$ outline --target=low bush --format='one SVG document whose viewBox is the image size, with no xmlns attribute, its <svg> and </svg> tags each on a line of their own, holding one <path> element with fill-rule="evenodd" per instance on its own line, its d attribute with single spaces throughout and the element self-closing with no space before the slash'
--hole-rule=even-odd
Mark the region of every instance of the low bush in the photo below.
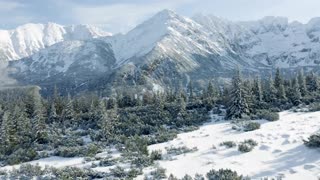
<svg viewBox="0 0 320 180">
<path fill-rule="evenodd" d="M 242 142 L 238 145 L 238 149 L 240 152 L 244 152 L 245 153 L 249 152 L 253 150 L 255 146 L 259 145 L 258 144 L 257 142 L 251 139 L 247 140 L 246 140 Z"/>
<path fill-rule="evenodd" d="M 90 144 L 86 146 L 64 147 L 66 146 L 64 146 L 60 147 L 55 150 L 54 155 L 64 157 L 70 157 L 83 156 L 92 157 L 96 155 L 96 154 L 100 152 L 100 149 L 98 145 L 94 144 Z"/>
<path fill-rule="evenodd" d="M 313 112 L 318 111 L 320 111 L 320 103 L 313 103 L 309 105 L 309 111 Z"/>
<path fill-rule="evenodd" d="M 242 175 L 238 175 L 237 172 L 233 171 L 229 169 L 219 169 L 218 171 L 214 170 L 210 170 L 207 174 L 206 176 L 208 179 L 209 180 L 243 180 L 243 176 Z"/>
<path fill-rule="evenodd" d="M 304 140 L 304 144 L 309 147 L 315 148 L 319 148 L 320 146 L 320 134 L 315 134 L 311 135 L 308 139 L 309 140 Z"/>
<path fill-rule="evenodd" d="M 36 159 L 38 154 L 37 153 L 36 151 L 30 148 L 28 149 L 21 149 L 21 148 L 19 149 L 10 155 L 5 159 L 5 162 L 10 165 L 19 164 L 19 163 L 31 161 Z"/>
<path fill-rule="evenodd" d="M 155 150 L 153 151 L 152 151 L 150 155 L 150 159 L 153 161 L 160 160 L 162 159 L 162 151 L 160 150 Z"/>
<path fill-rule="evenodd" d="M 151 177 L 146 177 L 145 179 L 149 180 L 158 179 L 163 179 L 167 178 L 166 173 L 166 169 L 159 167 L 158 168 L 150 173 Z"/>
<path fill-rule="evenodd" d="M 232 141 L 225 141 L 221 143 L 220 142 L 220 146 L 226 146 L 228 148 L 232 148 L 236 146 L 236 143 Z"/>
<path fill-rule="evenodd" d="M 105 167 L 110 166 L 112 166 L 116 164 L 116 160 L 114 159 L 111 158 L 113 157 L 106 157 L 102 159 L 101 159 L 99 163 L 99 166 Z"/>
<path fill-rule="evenodd" d="M 181 146 L 183 147 L 166 147 L 167 154 L 172 155 L 178 155 L 188 153 L 197 151 L 198 149 L 195 147 L 191 149 L 185 146 Z"/>
<path fill-rule="evenodd" d="M 261 128 L 259 127 L 261 126 L 260 123 L 254 122 L 250 122 L 244 126 L 244 131 L 248 132 L 249 131 L 253 131 Z"/>
<path fill-rule="evenodd" d="M 246 153 L 252 151 L 254 147 L 244 143 L 240 144 L 239 143 L 238 150 L 241 152 Z"/>
<path fill-rule="evenodd" d="M 275 121 L 279 120 L 279 114 L 275 112 L 271 112 L 266 110 L 261 110 L 256 113 L 257 118 L 262 119 L 264 119 L 270 121 Z"/>
</svg>

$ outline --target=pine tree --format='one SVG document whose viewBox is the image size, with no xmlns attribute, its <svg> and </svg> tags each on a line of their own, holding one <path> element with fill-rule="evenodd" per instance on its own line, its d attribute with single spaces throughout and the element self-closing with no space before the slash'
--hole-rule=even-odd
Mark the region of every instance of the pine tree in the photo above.
<svg viewBox="0 0 320 180">
<path fill-rule="evenodd" d="M 57 121 L 58 119 L 57 110 L 56 112 L 55 104 L 56 103 L 52 102 L 49 110 L 48 119 L 49 123 L 52 123 Z"/>
<path fill-rule="evenodd" d="M 211 110 L 213 107 L 215 102 L 218 97 L 218 95 L 217 91 L 213 85 L 213 84 L 210 80 L 207 88 L 207 89 L 205 93 L 204 100 L 204 102 L 208 110 Z"/>
<path fill-rule="evenodd" d="M 281 72 L 280 74 L 280 70 L 278 67 L 276 70 L 274 84 L 275 88 L 278 89 L 279 88 L 282 83 L 283 85 L 282 81 Z"/>
<path fill-rule="evenodd" d="M 13 128 L 11 124 L 10 125 L 9 112 L 7 111 L 5 111 L 2 117 L 2 120 L 0 132 L 0 153 L 6 155 L 10 149 L 11 146 L 10 129 Z M 9 153 L 10 155 L 10 152 Z"/>
<path fill-rule="evenodd" d="M 189 97 L 188 99 L 191 103 L 194 99 L 193 85 L 192 81 L 190 81 L 188 87 L 188 93 Z"/>
<path fill-rule="evenodd" d="M 228 119 L 239 118 L 243 118 L 244 116 L 249 114 L 250 112 L 247 100 L 248 100 L 248 93 L 243 84 L 243 80 L 242 79 L 240 70 L 238 69 L 236 72 L 236 73 L 232 80 L 232 84 L 230 93 L 230 97 L 227 109 L 227 117 Z"/>
<path fill-rule="evenodd" d="M 70 95 L 68 95 L 66 104 L 64 110 L 63 108 L 62 118 L 62 122 L 64 126 L 65 129 L 67 127 L 74 123 L 75 119 L 74 120 L 75 115 L 73 109 L 73 103 Z"/>
<path fill-rule="evenodd" d="M 283 83 L 283 79 L 281 75 L 280 70 L 281 69 L 277 68 L 274 82 L 274 86 L 276 90 L 276 96 L 278 100 L 285 100 L 286 98 L 286 94 L 285 89 Z"/>
<path fill-rule="evenodd" d="M 252 90 L 256 102 L 261 102 L 263 99 L 263 95 L 262 90 L 260 77 L 259 79 L 258 77 L 254 79 Z"/>
<path fill-rule="evenodd" d="M 48 139 L 48 135 L 47 128 L 45 121 L 44 112 L 43 108 L 41 104 L 38 104 L 33 116 L 33 122 L 34 128 L 33 126 L 33 131 L 35 134 L 35 141 L 41 144 L 45 144 L 46 143 Z"/>
<path fill-rule="evenodd" d="M 299 73 L 298 78 L 299 88 L 302 96 L 306 96 L 307 95 L 307 91 L 306 80 L 305 78 L 303 69 L 301 69 Z"/>
<path fill-rule="evenodd" d="M 292 81 L 291 94 L 292 92 L 291 96 L 291 100 L 294 105 L 299 105 L 301 102 L 301 94 L 299 85 L 297 76 L 296 79 L 295 77 Z"/>
<path fill-rule="evenodd" d="M 27 148 L 29 147 L 32 141 L 32 126 L 31 121 L 28 117 L 25 111 L 25 106 L 26 105 L 22 104 L 19 106 L 15 106 L 13 114 L 13 118 L 17 119 L 17 133 L 19 140 L 20 147 L 21 146 Z"/>
<path fill-rule="evenodd" d="M 277 91 L 274 85 L 274 83 L 271 75 L 269 79 L 269 80 L 266 81 L 264 89 L 264 101 L 270 104 L 276 103 L 277 99 L 276 95 Z"/>
<path fill-rule="evenodd" d="M 308 75 L 306 79 L 307 88 L 309 92 L 315 92 L 319 91 L 320 87 L 318 78 L 315 74 L 314 72 L 310 72 L 312 73 Z"/>
</svg>

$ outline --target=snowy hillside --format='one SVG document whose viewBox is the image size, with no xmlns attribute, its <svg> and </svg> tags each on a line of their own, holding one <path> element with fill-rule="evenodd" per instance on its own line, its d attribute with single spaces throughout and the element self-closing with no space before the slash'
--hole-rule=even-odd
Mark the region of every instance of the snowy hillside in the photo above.
<svg viewBox="0 0 320 180">
<path fill-rule="evenodd" d="M 296 113 L 289 111 L 280 112 L 280 120 L 275 122 L 259 121 L 262 124 L 261 129 L 250 132 L 240 132 L 233 130 L 231 122 L 222 121 L 221 117 L 214 115 L 212 122 L 204 125 L 198 130 L 187 133 L 179 134 L 177 138 L 171 141 L 159 144 L 149 146 L 149 151 L 156 150 L 161 150 L 165 158 L 166 148 L 187 146 L 189 148 L 197 147 L 196 151 L 174 156 L 167 160 L 157 161 L 155 166 L 159 166 L 167 169 L 167 175 L 172 174 L 181 179 L 186 174 L 193 176 L 197 173 L 202 174 L 206 174 L 210 169 L 228 168 L 234 170 L 243 175 L 247 175 L 253 179 L 260 179 L 264 177 L 281 177 L 286 180 L 299 180 L 303 179 L 316 180 L 320 177 L 320 155 L 318 150 L 305 147 L 302 140 L 308 138 L 310 134 L 318 131 L 320 127 L 320 112 L 308 113 Z M 28 163 L 35 165 L 40 165 L 43 169 L 46 165 L 58 168 L 67 167 L 92 168 L 92 170 L 109 173 L 115 166 L 101 167 L 95 167 L 91 165 L 100 162 L 96 161 L 89 162 L 80 157 L 69 158 L 55 157 L 51 157 L 33 161 Z M 228 148 L 219 144 L 226 141 L 233 141 L 238 143 L 247 139 L 252 139 L 258 142 L 258 144 L 253 151 L 247 153 L 239 152 L 237 147 Z M 110 156 L 118 158 L 122 155 L 114 151 L 107 150 L 107 151 L 96 155 L 96 157 L 106 157 Z M 144 175 L 139 176 L 137 179 L 142 179 L 155 167 L 149 167 L 144 170 Z M 1 167 L 0 170 L 9 170 L 13 168 L 18 168 L 20 165 Z M 116 166 L 127 167 L 127 163 L 120 163 Z"/>
<path fill-rule="evenodd" d="M 58 42 L 66 40 L 85 40 L 104 36 L 108 36 L 112 35 L 108 33 L 91 26 L 87 25 L 83 25 L 63 26 L 53 23 L 49 23 L 45 24 L 27 24 L 20 26 L 15 29 L 11 30 L 0 30 L 0 60 L 17 60 L 31 55 L 37 52 L 41 49 L 46 48 Z"/>
<path fill-rule="evenodd" d="M 236 171 L 241 174 L 246 175 L 254 179 L 260 179 L 263 177 L 282 177 L 289 180 L 299 180 L 303 179 L 316 180 L 320 177 L 320 155 L 318 150 L 305 147 L 302 140 L 307 139 L 309 135 L 319 130 L 320 126 L 320 112 L 310 113 L 295 113 L 288 111 L 280 112 L 280 120 L 275 122 L 269 122 L 261 121 L 262 124 L 261 129 L 250 132 L 238 132 L 232 129 L 230 122 L 219 121 L 218 115 L 214 118 L 217 122 L 214 121 L 201 127 L 199 130 L 188 133 L 179 134 L 177 138 L 172 141 L 160 144 L 149 146 L 149 150 L 161 150 L 165 154 L 166 148 L 187 146 L 189 148 L 197 147 L 197 151 L 175 156 L 170 160 L 164 160 L 158 161 L 159 166 L 167 169 L 167 175 L 173 174 L 179 178 L 181 178 L 186 174 L 193 176 L 197 173 L 205 174 L 212 169 L 229 168 Z M 258 144 L 253 151 L 246 153 L 239 152 L 237 148 L 228 148 L 218 145 L 225 141 L 233 141 L 238 143 L 247 139 L 252 139 L 258 142 Z M 144 171 L 146 174 L 151 170 L 149 168 Z M 142 175 L 140 179 L 144 179 Z"/>
</svg>

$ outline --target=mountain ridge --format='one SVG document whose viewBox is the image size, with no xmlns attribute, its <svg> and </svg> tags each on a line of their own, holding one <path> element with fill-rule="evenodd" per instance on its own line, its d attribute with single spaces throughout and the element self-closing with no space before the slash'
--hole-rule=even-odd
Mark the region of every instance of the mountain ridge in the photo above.
<svg viewBox="0 0 320 180">
<path fill-rule="evenodd" d="M 270 17 L 254 22 L 239 23 L 221 19 L 211 15 L 200 15 L 190 18 L 182 16 L 170 10 L 165 10 L 156 14 L 127 33 L 113 36 L 104 36 L 84 38 L 68 38 L 19 61 L 10 64 L 18 70 L 12 75 L 24 83 L 34 83 L 41 86 L 52 86 L 56 79 L 63 79 L 70 83 L 66 88 L 77 89 L 80 85 L 89 84 L 94 88 L 111 88 L 125 86 L 139 87 L 141 90 L 148 89 L 184 86 L 192 78 L 196 86 L 203 86 L 210 80 L 214 78 L 228 78 L 235 67 L 240 67 L 248 75 L 254 75 L 264 73 L 268 73 L 277 67 L 290 70 L 303 68 L 318 69 L 320 53 L 320 45 L 319 41 L 320 33 L 320 21 L 313 19 L 309 24 L 290 23 L 284 18 Z M 71 48 L 76 44 L 80 44 L 78 48 Z M 71 52 L 65 51 L 71 49 Z"/>
<path fill-rule="evenodd" d="M 45 24 L 38 24 L 30 23 L 19 26 L 15 29 L 7 30 L 0 30 L 0 60 L 5 61 L 16 60 L 24 58 L 32 55 L 40 50 L 48 47 L 59 42 L 67 40 L 83 40 L 100 37 L 106 36 L 110 36 L 112 34 L 102 31 L 95 27 L 87 25 L 78 25 L 64 26 L 54 23 L 49 22 Z"/>
</svg>

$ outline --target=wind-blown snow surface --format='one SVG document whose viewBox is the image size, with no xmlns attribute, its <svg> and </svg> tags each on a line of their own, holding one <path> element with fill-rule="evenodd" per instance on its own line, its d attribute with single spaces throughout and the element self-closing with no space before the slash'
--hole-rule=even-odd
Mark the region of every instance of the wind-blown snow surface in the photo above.
<svg viewBox="0 0 320 180">
<path fill-rule="evenodd" d="M 177 138 L 169 142 L 150 146 L 148 150 L 161 150 L 165 153 L 165 147 L 177 147 L 186 146 L 190 148 L 197 147 L 198 151 L 177 156 L 173 161 L 166 160 L 158 161 L 159 165 L 167 169 L 167 175 L 173 174 L 181 179 L 185 174 L 194 175 L 197 173 L 205 174 L 212 169 L 228 168 L 236 171 L 241 174 L 249 176 L 254 179 L 259 179 L 262 177 L 271 177 L 284 176 L 284 179 L 297 180 L 305 179 L 312 180 L 316 180 L 320 175 L 320 151 L 316 149 L 310 149 L 305 147 L 302 140 L 307 138 L 313 133 L 320 129 L 320 112 L 310 113 L 295 113 L 286 111 L 280 113 L 280 120 L 275 122 L 262 122 L 261 129 L 250 132 L 238 132 L 232 129 L 232 123 L 223 121 L 214 122 L 204 125 L 198 130 L 187 133 L 179 134 Z M 254 150 L 248 153 L 241 153 L 235 148 L 228 149 L 219 145 L 221 142 L 228 141 L 240 142 L 251 138 L 259 143 Z M 150 168 L 147 168 L 144 173 L 149 173 Z M 143 179 L 142 175 L 139 179 Z"/>
</svg>

